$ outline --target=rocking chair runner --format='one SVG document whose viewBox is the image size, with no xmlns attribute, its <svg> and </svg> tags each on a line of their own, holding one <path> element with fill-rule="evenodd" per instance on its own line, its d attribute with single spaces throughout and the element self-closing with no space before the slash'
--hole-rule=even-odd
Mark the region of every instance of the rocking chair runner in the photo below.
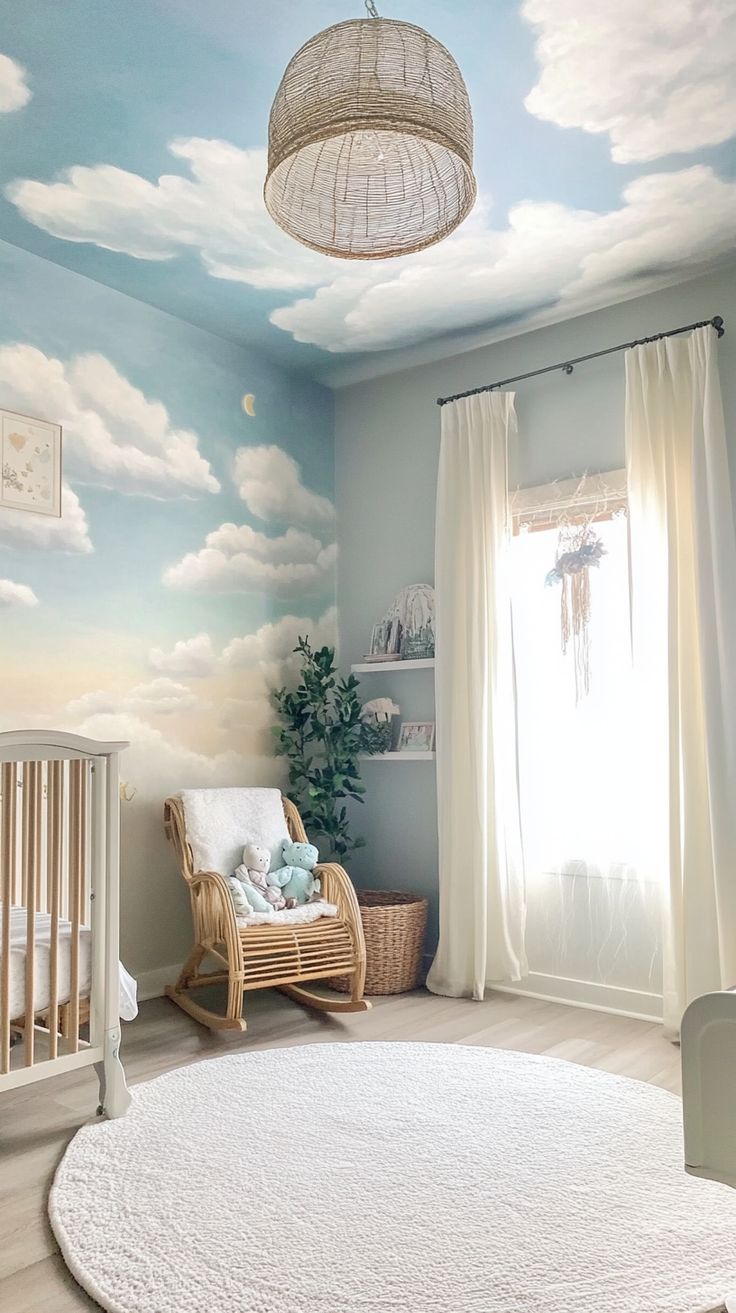
<svg viewBox="0 0 736 1313">
<path fill-rule="evenodd" d="M 175 985 L 166 987 L 166 994 L 193 1018 L 212 1029 L 246 1030 L 242 1010 L 244 991 L 275 986 L 304 1006 L 330 1012 L 363 1012 L 371 1007 L 363 995 L 366 965 L 363 929 L 356 893 L 346 871 L 336 863 L 321 863 L 316 869 L 324 899 L 338 907 L 337 916 L 324 917 L 307 924 L 239 925 L 225 877 L 215 870 L 194 870 L 192 851 L 187 836 L 184 806 L 180 798 L 169 797 L 164 804 L 164 823 L 167 836 L 176 848 L 182 875 L 190 890 L 195 943 Z M 190 991 L 210 984 L 228 985 L 226 1013 L 222 1015 L 205 1008 L 191 997 Z M 304 987 L 302 982 L 336 976 L 352 976 L 350 995 L 324 996 Z M 291 800 L 281 797 L 286 825 L 293 842 L 308 842 L 300 814 Z M 224 969 L 200 974 L 200 967 L 205 956 L 220 962 Z"/>
</svg>

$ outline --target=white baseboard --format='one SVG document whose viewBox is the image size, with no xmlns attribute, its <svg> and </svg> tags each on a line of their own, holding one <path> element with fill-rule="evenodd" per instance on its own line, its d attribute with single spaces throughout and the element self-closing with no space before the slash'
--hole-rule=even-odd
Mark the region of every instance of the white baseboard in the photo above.
<svg viewBox="0 0 736 1313">
<path fill-rule="evenodd" d="M 545 1001 L 625 1016 L 644 1021 L 662 1021 L 662 997 L 658 994 L 531 972 L 523 981 L 510 984 L 493 984 L 489 989 L 493 991 L 526 996 Z M 181 963 L 167 966 L 140 973 L 138 977 L 138 1002 L 164 996 L 164 985 L 175 982 L 181 970 Z M 425 955 L 425 975 L 434 955 Z"/>
<path fill-rule="evenodd" d="M 165 985 L 175 982 L 181 970 L 181 964 L 175 964 L 139 973 L 137 978 L 138 988 L 138 1001 L 141 1002 L 163 996 Z"/>
<path fill-rule="evenodd" d="M 510 984 L 493 984 L 492 989 L 496 991 L 532 997 L 544 1001 L 556 1002 L 578 1007 L 626 1016 L 645 1021 L 662 1021 L 662 995 L 642 991 L 535 973 L 530 973 L 523 981 Z"/>
<path fill-rule="evenodd" d="M 630 1017 L 637 1020 L 661 1022 L 663 1013 L 662 996 L 658 994 L 531 972 L 523 981 L 510 984 L 494 984 L 489 987 L 489 992 L 500 992 L 531 997 L 540 1000 Z M 423 963 L 425 979 L 435 954 L 424 954 Z"/>
</svg>

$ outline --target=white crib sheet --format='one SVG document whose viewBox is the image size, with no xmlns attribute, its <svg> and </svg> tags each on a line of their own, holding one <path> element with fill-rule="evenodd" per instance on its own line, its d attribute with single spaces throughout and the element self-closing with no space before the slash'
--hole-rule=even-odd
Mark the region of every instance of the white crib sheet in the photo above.
<svg viewBox="0 0 736 1313">
<path fill-rule="evenodd" d="M 12 906 L 10 917 L 10 1018 L 19 1018 L 25 1014 L 25 984 L 27 925 L 27 908 Z M 35 917 L 34 980 L 33 1004 L 35 1012 L 43 1011 L 50 1003 L 50 959 L 51 915 L 38 912 Z M 60 919 L 58 939 L 58 1003 L 63 1004 L 69 1002 L 71 989 L 71 923 Z M 89 926 L 80 929 L 79 952 L 79 992 L 81 997 L 88 996 L 91 984 L 91 932 Z M 120 963 L 119 967 L 120 977 L 120 1015 L 123 1020 L 132 1020 L 137 1014 L 137 984 Z M 0 903 L 0 926 L 2 923 L 2 907 Z M 0 962 L 3 948 L 0 943 Z"/>
</svg>

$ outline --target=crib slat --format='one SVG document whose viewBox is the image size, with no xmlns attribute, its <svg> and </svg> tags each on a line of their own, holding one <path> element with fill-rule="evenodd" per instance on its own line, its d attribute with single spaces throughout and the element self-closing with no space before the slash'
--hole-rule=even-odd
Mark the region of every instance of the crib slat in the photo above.
<svg viewBox="0 0 736 1313">
<path fill-rule="evenodd" d="M 24 1038 L 25 1066 L 31 1066 L 34 1062 L 35 1022 L 34 988 L 35 984 L 36 916 L 39 881 L 42 786 L 42 767 L 40 761 L 27 761 L 24 765 L 22 819 L 22 865 L 27 911 L 26 934 L 24 1018 Z"/>
<path fill-rule="evenodd" d="M 62 761 L 49 761 L 47 769 L 47 801 L 48 813 L 47 836 L 47 897 L 51 919 L 49 957 L 49 1007 L 48 1018 L 49 1040 L 49 1058 L 55 1058 L 58 1053 L 59 1012 L 58 999 L 59 978 L 58 969 L 58 942 L 63 866 L 63 824 L 64 774 Z"/>
<path fill-rule="evenodd" d="M 64 1034 L 69 1043 L 69 1050 L 76 1053 L 79 1048 L 79 987 L 81 900 L 82 888 L 85 881 L 84 871 L 86 859 L 86 795 L 87 763 L 82 760 L 73 760 L 70 765 L 69 830 L 69 893 L 71 932 L 70 957 L 70 991 L 69 1002 L 65 1010 Z"/>
<path fill-rule="evenodd" d="M 10 919 L 15 890 L 15 883 L 17 824 L 17 763 L 3 763 L 0 774 L 0 789 L 2 796 L 0 812 L 0 900 L 2 904 L 2 929 L 0 933 L 0 1074 L 6 1074 L 10 1068 Z"/>
</svg>

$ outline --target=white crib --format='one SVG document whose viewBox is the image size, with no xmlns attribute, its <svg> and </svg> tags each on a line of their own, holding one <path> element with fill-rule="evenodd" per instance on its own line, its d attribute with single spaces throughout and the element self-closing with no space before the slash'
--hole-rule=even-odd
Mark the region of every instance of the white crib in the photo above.
<svg viewBox="0 0 736 1313">
<path fill-rule="evenodd" d="M 131 1101 L 120 1059 L 119 980 L 119 754 L 128 744 L 96 741 L 63 732 L 16 731 L 0 734 L 0 1092 L 92 1064 L 100 1080 L 100 1109 L 110 1117 L 123 1116 Z"/>
</svg>

